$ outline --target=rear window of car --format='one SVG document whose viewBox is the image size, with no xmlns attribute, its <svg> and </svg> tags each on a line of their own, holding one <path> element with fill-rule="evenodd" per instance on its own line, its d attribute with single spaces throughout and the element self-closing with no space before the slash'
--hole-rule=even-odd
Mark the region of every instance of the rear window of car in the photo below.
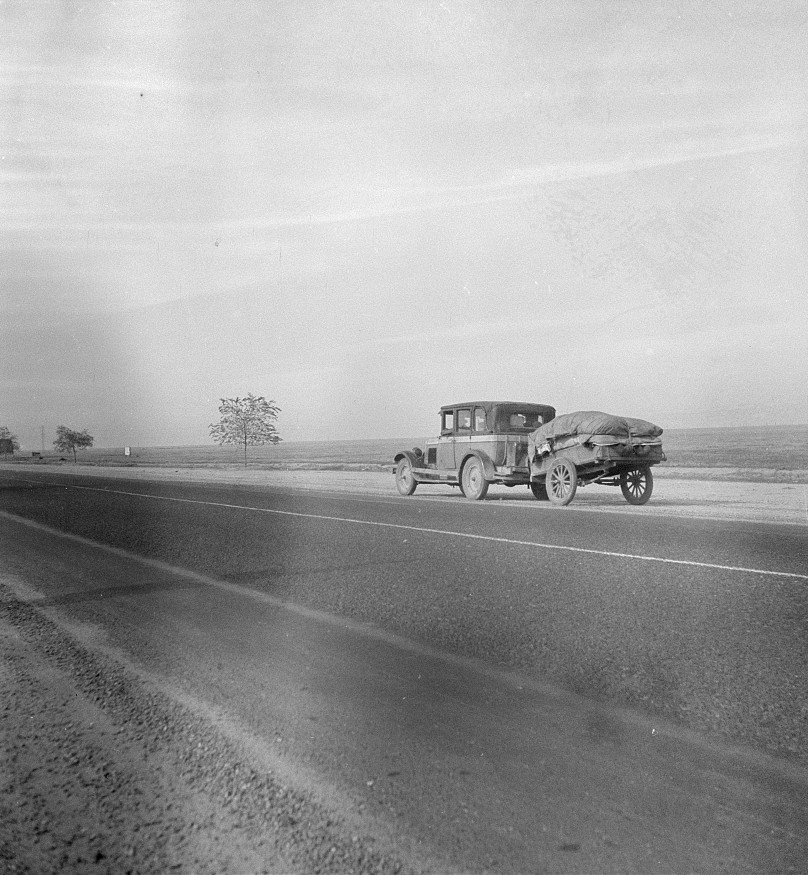
<svg viewBox="0 0 808 875">
<path fill-rule="evenodd" d="M 498 418 L 499 430 L 530 433 L 544 424 L 545 420 L 540 412 L 527 409 L 512 408 L 500 411 Z"/>
</svg>

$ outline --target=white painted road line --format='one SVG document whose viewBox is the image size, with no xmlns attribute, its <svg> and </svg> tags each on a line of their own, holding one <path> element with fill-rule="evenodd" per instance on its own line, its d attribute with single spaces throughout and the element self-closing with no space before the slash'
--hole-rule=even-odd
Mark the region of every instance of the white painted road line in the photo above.
<svg viewBox="0 0 808 875">
<path fill-rule="evenodd" d="M 0 518 L 137 564 L 239 597 L 248 599 L 342 631 L 362 636 L 414 654 L 436 660 L 454 668 L 477 673 L 519 693 L 529 690 L 548 698 L 557 706 L 573 708 L 589 714 L 595 711 L 608 714 L 651 735 L 676 739 L 709 751 L 724 750 L 698 732 L 636 710 L 594 701 L 564 688 L 513 669 L 501 668 L 474 657 L 447 652 L 368 623 L 287 601 L 265 592 L 222 580 L 156 559 L 140 555 L 1 510 Z M 156 677 L 125 656 L 121 650 L 96 641 L 92 646 L 183 704 L 190 703 L 199 713 L 210 714 L 207 705 L 176 691 L 164 677 Z M 791 780 L 808 781 L 808 770 L 787 760 L 780 760 L 751 749 L 734 748 L 731 755 L 757 767 L 771 768 Z M 19 600 L 34 607 L 43 600 L 52 620 L 73 634 L 72 627 L 59 617 L 60 613 L 47 605 L 48 597 L 12 576 L 6 578 L 0 561 L 0 582 L 9 588 Z M 213 712 L 216 719 L 221 720 L 221 713 Z"/>
<path fill-rule="evenodd" d="M 121 490 L 63 484 L 55 484 L 66 488 L 114 494 L 153 500 L 216 507 L 274 515 L 294 517 L 428 534 L 553 551 L 559 551 L 646 562 L 784 578 L 808 581 L 808 574 L 729 565 L 692 560 L 668 558 L 522 540 L 463 532 L 353 518 L 288 511 L 251 506 L 165 496 L 159 496 Z"/>
</svg>

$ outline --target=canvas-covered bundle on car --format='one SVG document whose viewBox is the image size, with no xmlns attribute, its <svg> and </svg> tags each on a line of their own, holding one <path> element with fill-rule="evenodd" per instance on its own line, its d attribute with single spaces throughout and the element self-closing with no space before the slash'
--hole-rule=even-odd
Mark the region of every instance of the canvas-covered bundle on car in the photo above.
<svg viewBox="0 0 808 875">
<path fill-rule="evenodd" d="M 590 444 L 600 446 L 606 446 L 620 444 L 641 444 L 648 445 L 661 444 L 660 438 L 664 430 L 660 426 L 642 419 L 618 416 L 598 411 L 578 411 L 571 413 L 559 415 L 530 434 L 528 444 L 528 457 L 532 460 L 538 455 L 545 455 L 553 450 L 575 445 Z"/>
<path fill-rule="evenodd" d="M 531 433 L 528 438 L 528 458 L 532 487 L 556 504 L 563 505 L 573 500 L 577 487 L 594 483 L 619 487 L 630 504 L 644 504 L 649 500 L 653 487 L 651 466 L 665 460 L 661 439 L 663 429 L 652 422 L 632 417 L 623 417 L 596 411 L 578 411 L 556 417 Z"/>
</svg>

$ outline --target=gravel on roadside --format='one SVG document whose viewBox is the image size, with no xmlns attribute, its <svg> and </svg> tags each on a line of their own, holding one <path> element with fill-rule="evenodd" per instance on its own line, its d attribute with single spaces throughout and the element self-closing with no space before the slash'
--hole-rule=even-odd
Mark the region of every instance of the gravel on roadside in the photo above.
<svg viewBox="0 0 808 875">
<path fill-rule="evenodd" d="M 353 834 L 349 825 L 306 794 L 284 785 L 216 727 L 157 690 L 151 689 L 124 667 L 99 652 L 88 650 L 35 606 L 20 600 L 0 581 L 0 871 L 12 873 L 78 871 L 91 873 L 192 872 L 314 872 L 398 873 L 402 863 L 375 847 L 373 839 Z"/>
</svg>

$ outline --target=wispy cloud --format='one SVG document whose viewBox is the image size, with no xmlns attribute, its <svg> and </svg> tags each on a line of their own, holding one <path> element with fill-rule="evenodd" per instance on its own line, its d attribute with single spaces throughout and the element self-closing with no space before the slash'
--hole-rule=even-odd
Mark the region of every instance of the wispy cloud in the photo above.
<svg viewBox="0 0 808 875">
<path fill-rule="evenodd" d="M 552 163 L 512 168 L 497 178 L 475 184 L 385 188 L 375 191 L 365 188 L 356 200 L 360 201 L 354 208 L 331 212 L 308 211 L 278 215 L 251 215 L 236 220 L 178 221 L 152 219 L 136 222 L 106 218 L 102 221 L 86 217 L 81 229 L 108 235 L 114 233 L 137 236 L 148 230 L 152 237 L 158 228 L 161 233 L 180 235 L 213 230 L 223 233 L 254 228 L 263 234 L 272 231 L 318 225 L 362 222 L 379 218 L 456 210 L 472 206 L 530 198 L 537 188 L 566 182 L 648 171 L 659 168 L 790 148 L 808 141 L 808 131 L 795 136 L 749 142 L 704 149 L 698 139 L 692 143 L 692 149 L 679 148 L 674 152 L 632 156 L 611 160 Z M 36 225 L 38 229 L 64 228 L 64 220 L 57 212 L 49 219 L 37 213 L 18 220 L 9 212 L 5 226 L 7 231 L 25 231 Z M 27 182 L 41 186 L 48 183 L 49 177 L 44 173 L 28 174 L 12 171 L 5 174 L 7 181 L 21 186 Z"/>
<path fill-rule="evenodd" d="M 152 69 L 144 68 L 138 76 L 131 71 L 125 76 L 120 70 L 113 67 L 107 68 L 96 66 L 90 70 L 84 67 L 76 68 L 67 68 L 63 65 L 50 65 L 46 63 L 28 64 L 12 64 L 5 64 L 0 71 L 0 88 L 10 91 L 22 88 L 27 91 L 44 87 L 66 91 L 73 89 L 80 89 L 86 93 L 101 89 L 141 92 L 146 88 L 150 91 L 167 92 L 190 88 L 192 83 L 164 76 Z"/>
</svg>

